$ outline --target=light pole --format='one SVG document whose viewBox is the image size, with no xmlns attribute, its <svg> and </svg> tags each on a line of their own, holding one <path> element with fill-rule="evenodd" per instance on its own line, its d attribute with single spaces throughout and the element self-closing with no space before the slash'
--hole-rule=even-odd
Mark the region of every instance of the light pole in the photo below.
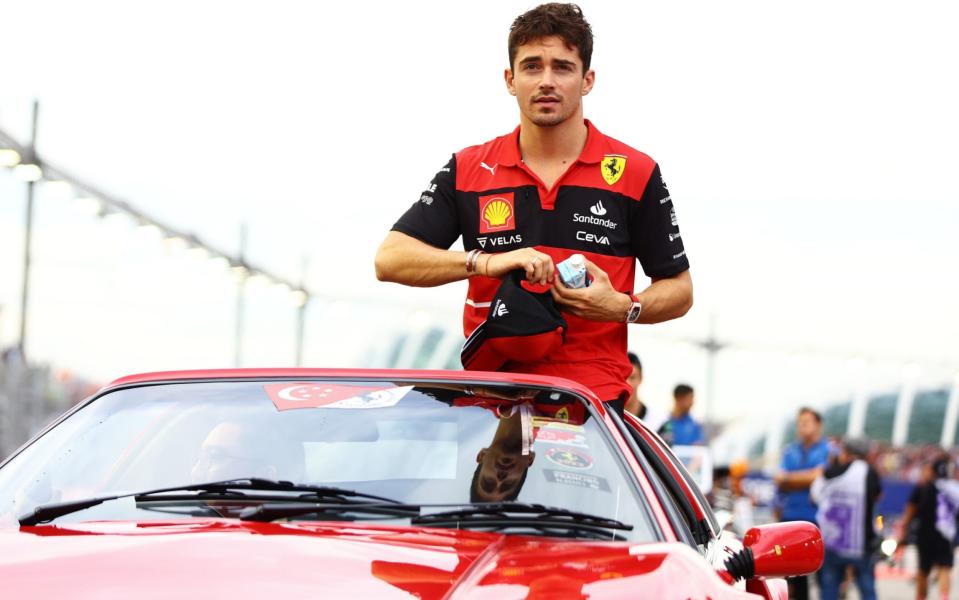
<svg viewBox="0 0 959 600">
<path fill-rule="evenodd" d="M 301 292 L 302 296 L 297 295 L 296 303 L 298 304 L 297 309 L 296 335 L 295 346 L 295 367 L 302 367 L 303 356 L 305 318 L 306 307 L 308 302 L 309 296 Z M 308 260 L 305 255 L 301 261 L 300 290 L 306 290 L 306 279 L 308 267 Z"/>
<path fill-rule="evenodd" d="M 31 247 L 33 212 L 34 188 L 36 178 L 31 176 L 27 180 L 27 188 L 24 235 L 23 272 L 22 277 L 20 327 L 18 342 L 18 350 L 22 360 L 26 364 L 26 332 L 27 326 L 31 257 Z M 38 119 L 38 101 L 34 100 L 33 105 L 31 135 L 28 156 L 24 164 L 32 164 L 39 168 L 36 156 L 37 127 Z"/>
<path fill-rule="evenodd" d="M 712 420 L 711 409 L 715 403 L 715 389 L 716 361 L 720 352 L 729 345 L 720 341 L 716 338 L 716 328 L 717 316 L 714 311 L 710 316 L 709 334 L 707 338 L 696 342 L 706 353 L 707 364 L 706 381 L 706 390 L 704 406 L 704 421 L 709 428 Z"/>
<path fill-rule="evenodd" d="M 243 341 L 245 289 L 249 273 L 245 263 L 245 255 L 247 235 L 247 228 L 245 223 L 240 226 L 240 240 L 238 256 L 238 263 L 234 268 L 237 275 L 237 286 L 234 345 L 235 343 L 234 368 L 240 368 L 242 360 L 242 347 Z"/>
</svg>

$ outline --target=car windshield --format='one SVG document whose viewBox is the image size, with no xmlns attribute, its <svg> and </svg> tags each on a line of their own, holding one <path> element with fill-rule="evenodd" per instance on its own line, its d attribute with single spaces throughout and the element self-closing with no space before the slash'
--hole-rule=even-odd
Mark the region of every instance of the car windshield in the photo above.
<svg viewBox="0 0 959 600">
<path fill-rule="evenodd" d="M 305 484 L 336 486 L 416 505 L 514 501 L 562 508 L 621 521 L 634 527 L 621 535 L 634 540 L 655 540 L 647 505 L 600 422 L 588 416 L 583 399 L 564 390 L 491 386 L 473 390 L 459 385 L 394 381 L 326 380 L 284 381 L 205 381 L 143 385 L 109 391 L 72 414 L 0 468 L 0 514 L 6 524 L 42 505 L 159 488 L 252 477 Z M 62 517 L 58 521 L 164 518 L 130 502 L 109 502 Z"/>
</svg>

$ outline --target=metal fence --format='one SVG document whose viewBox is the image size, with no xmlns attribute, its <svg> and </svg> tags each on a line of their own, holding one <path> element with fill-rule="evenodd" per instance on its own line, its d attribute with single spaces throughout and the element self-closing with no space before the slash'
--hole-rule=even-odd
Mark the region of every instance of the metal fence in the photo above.
<svg viewBox="0 0 959 600">
<path fill-rule="evenodd" d="M 55 373 L 49 366 L 33 366 L 24 364 L 15 350 L 8 350 L 0 356 L 0 460 L 6 457 L 57 416 L 91 392 L 96 387 L 63 371 Z"/>
</svg>

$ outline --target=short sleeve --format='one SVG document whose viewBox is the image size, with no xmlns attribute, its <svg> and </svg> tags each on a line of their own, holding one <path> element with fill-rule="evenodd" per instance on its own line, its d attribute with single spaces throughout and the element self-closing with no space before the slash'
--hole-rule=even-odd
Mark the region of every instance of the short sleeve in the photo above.
<svg viewBox="0 0 959 600">
<path fill-rule="evenodd" d="M 640 201 L 632 204 L 629 219 L 630 235 L 634 253 L 639 260 L 645 274 L 651 278 L 661 278 L 674 276 L 688 269 L 689 264 L 672 200 L 661 174 L 660 167 L 656 165 L 650 177 Z"/>
<path fill-rule="evenodd" d="M 818 504 L 822 496 L 822 492 L 825 485 L 825 478 L 820 474 L 813 482 L 810 487 L 810 499 L 813 503 Z"/>
<path fill-rule="evenodd" d="M 915 485 L 909 497 L 908 502 L 915 505 L 918 505 L 920 501 L 921 489 L 921 485 Z"/>
<path fill-rule="evenodd" d="M 787 446 L 784 450 L 781 457 L 780 464 L 780 470 L 788 472 L 792 470 L 791 463 L 791 447 Z"/>
<path fill-rule="evenodd" d="M 695 440 L 694 438 L 693 444 L 700 444 L 704 442 L 703 430 L 699 423 L 694 423 L 694 429 L 693 431 Z"/>
<path fill-rule="evenodd" d="M 460 235 L 460 222 L 455 200 L 456 160 L 454 155 L 446 165 L 435 176 L 427 189 L 423 191 L 420 197 L 400 218 L 391 229 L 415 238 L 437 248 L 448 249 Z"/>
</svg>

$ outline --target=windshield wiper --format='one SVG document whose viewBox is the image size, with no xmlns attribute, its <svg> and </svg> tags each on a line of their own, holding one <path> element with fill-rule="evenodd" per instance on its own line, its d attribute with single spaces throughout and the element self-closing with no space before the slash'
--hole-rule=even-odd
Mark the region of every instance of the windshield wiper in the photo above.
<svg viewBox="0 0 959 600">
<path fill-rule="evenodd" d="M 301 492 L 294 498 L 299 499 L 316 499 L 345 501 L 354 498 L 359 498 L 392 504 L 403 504 L 393 499 L 339 487 L 302 484 L 297 484 L 287 481 L 278 481 L 260 478 L 249 478 L 166 488 L 133 494 L 137 500 L 150 496 L 175 492 L 203 492 L 215 494 L 228 494 L 232 493 L 246 498 L 252 497 L 243 491 L 294 492 Z M 270 495 L 268 499 L 283 501 L 283 498 Z"/>
<path fill-rule="evenodd" d="M 348 520 L 343 516 L 348 513 L 358 513 L 407 518 L 419 515 L 419 505 L 401 505 L 390 503 L 371 504 L 361 503 L 336 504 L 314 503 L 272 503 L 266 502 L 257 506 L 248 508 L 239 514 L 240 520 L 249 521 L 266 522 L 282 518 L 292 518 L 309 514 L 333 515 L 339 518 L 333 520 Z"/>
<path fill-rule="evenodd" d="M 364 499 L 390 504 L 403 504 L 396 500 L 337 487 L 308 485 L 260 478 L 248 478 L 155 489 L 146 491 L 117 494 L 67 502 L 46 504 L 36 507 L 33 512 L 19 518 L 20 526 L 30 526 L 48 522 L 61 516 L 80 511 L 109 501 L 132 496 L 135 501 L 193 500 L 221 499 L 266 500 L 276 502 L 301 502 L 312 499 L 343 503 L 357 503 L 357 499 Z M 295 496 L 284 497 L 275 495 L 250 494 L 249 492 L 301 492 Z M 188 495 L 178 495 L 173 492 L 195 492 Z"/>
<path fill-rule="evenodd" d="M 592 531 L 613 530 L 632 530 L 633 526 L 613 519 L 574 511 L 562 508 L 519 502 L 500 502 L 498 503 L 479 503 L 456 510 L 420 515 L 411 519 L 411 525 L 431 525 L 435 526 L 454 525 L 458 527 L 498 527 L 525 526 L 537 528 L 551 528 L 562 527 Z"/>
</svg>

